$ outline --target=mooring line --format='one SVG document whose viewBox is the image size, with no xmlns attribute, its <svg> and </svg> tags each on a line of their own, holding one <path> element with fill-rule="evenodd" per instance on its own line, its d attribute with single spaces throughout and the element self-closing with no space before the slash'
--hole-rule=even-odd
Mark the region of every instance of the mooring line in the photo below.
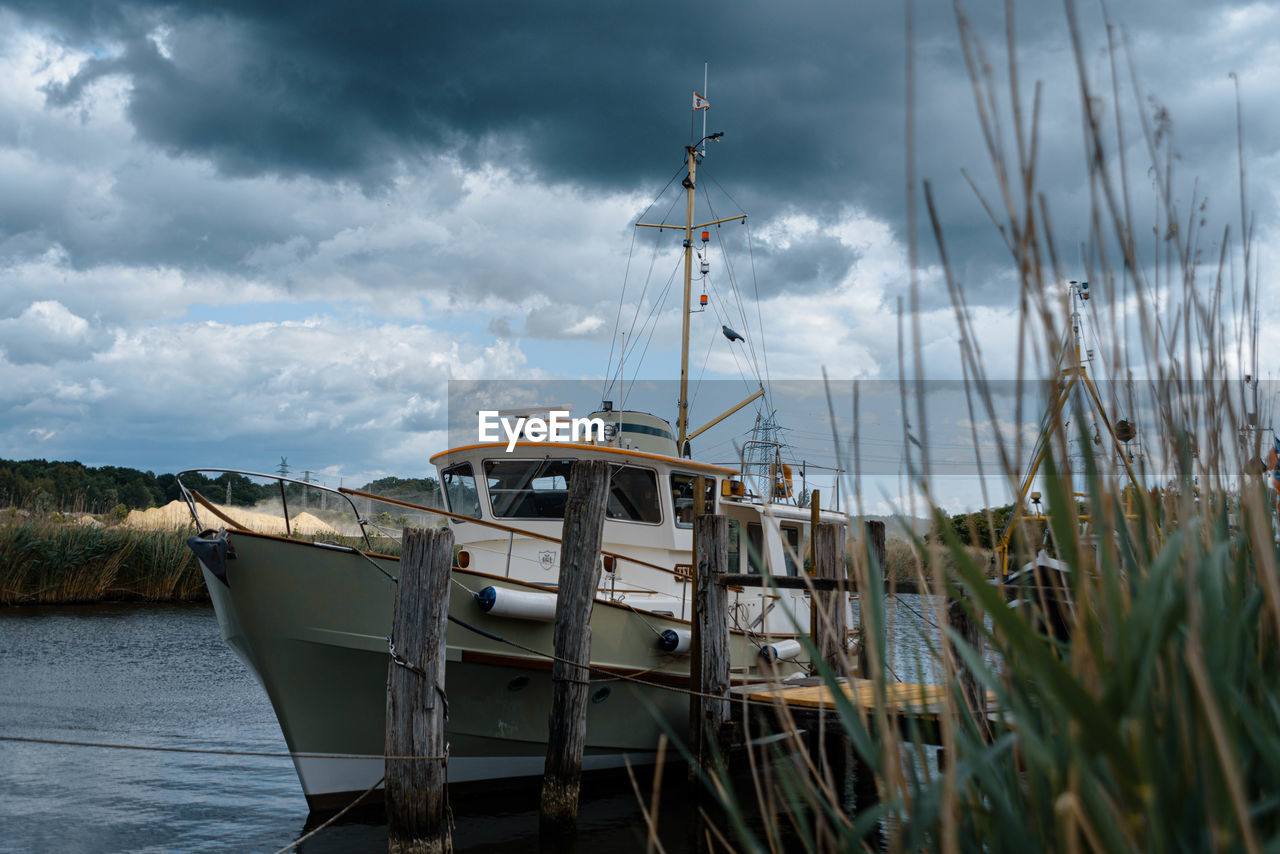
<svg viewBox="0 0 1280 854">
<path fill-rule="evenodd" d="M 445 760 L 448 756 L 354 754 L 291 752 L 248 751 L 228 749 L 194 748 L 121 744 L 0 735 L 0 741 L 10 742 L 127 750 L 158 752 L 274 758 L 335 759 L 429 760 Z"/>
<path fill-rule="evenodd" d="M 273 854 L 286 854 L 331 825 L 352 809 L 385 782 L 385 776 L 380 779 L 348 805 L 317 827 L 290 844 L 278 850 Z"/>
</svg>

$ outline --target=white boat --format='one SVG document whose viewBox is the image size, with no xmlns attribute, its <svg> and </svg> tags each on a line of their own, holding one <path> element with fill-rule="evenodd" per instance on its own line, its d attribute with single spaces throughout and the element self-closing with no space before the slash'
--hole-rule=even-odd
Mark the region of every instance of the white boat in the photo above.
<svg viewBox="0 0 1280 854">
<path fill-rule="evenodd" d="M 603 536 L 604 570 L 592 617 L 592 682 L 584 771 L 650 760 L 663 727 L 680 734 L 688 727 L 688 695 L 669 689 L 689 685 L 687 647 L 694 506 L 730 518 L 729 572 L 801 575 L 812 511 L 776 500 L 791 495 L 790 473 L 778 460 L 758 497 L 745 470 L 698 462 L 679 453 L 688 447 L 687 358 L 690 288 L 693 194 L 699 151 L 687 146 L 689 215 L 685 223 L 685 348 L 676 428 L 653 414 L 602 407 L 592 415 L 611 426 L 606 435 L 579 442 L 526 441 L 464 444 L 434 456 L 446 505 L 442 517 L 419 505 L 387 501 L 419 524 L 449 524 L 459 547 L 452 575 L 446 675 L 450 785 L 541 776 L 546 748 L 555 587 L 559 568 L 559 543 L 570 468 L 575 459 L 607 459 L 613 467 Z M 289 537 L 289 493 L 321 488 L 282 477 L 238 473 L 279 483 L 285 535 L 250 530 L 191 486 L 182 489 L 202 533 L 192 538 L 224 637 L 261 682 L 276 712 L 308 802 L 315 810 L 343 806 L 382 777 L 388 650 L 398 559 L 381 553 L 369 535 L 372 497 L 348 490 L 328 491 L 329 501 L 347 506 L 361 546 Z M 732 679 L 747 680 L 803 671 L 807 663 L 796 636 L 809 631 L 809 592 L 765 587 L 730 592 Z M 841 513 L 822 511 L 822 521 L 845 521 Z"/>
</svg>

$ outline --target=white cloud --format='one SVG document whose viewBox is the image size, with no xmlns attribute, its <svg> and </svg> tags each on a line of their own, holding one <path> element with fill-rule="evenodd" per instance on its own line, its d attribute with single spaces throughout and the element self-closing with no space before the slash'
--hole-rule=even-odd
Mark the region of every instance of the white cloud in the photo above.
<svg viewBox="0 0 1280 854">
<path fill-rule="evenodd" d="M 251 324 L 186 323 L 119 333 L 109 348 L 90 359 L 31 370 L 0 359 L 0 404 L 6 414 L 0 425 L 0 438 L 14 455 L 47 455 L 54 440 L 61 454 L 79 457 L 96 442 L 180 443 L 195 450 L 203 446 L 241 448 L 227 464 L 264 456 L 258 448 L 268 441 L 303 449 L 312 457 L 299 462 L 319 470 L 327 466 L 353 473 L 371 468 L 423 472 L 426 458 L 405 456 L 422 448 L 423 437 L 442 436 L 447 383 L 450 378 L 500 377 L 526 371 L 523 354 L 511 344 L 480 346 L 424 325 L 365 325 L 324 317 L 313 321 Z M 200 462 L 189 449 L 173 466 Z M 56 375 L 55 393 L 48 397 L 42 391 Z"/>
<path fill-rule="evenodd" d="M 62 303 L 55 300 L 43 300 L 30 304 L 18 317 L 0 320 L 0 348 L 10 363 L 22 365 L 34 363 L 50 365 L 66 360 L 87 358 L 107 341 L 107 337 L 95 332 L 84 318 L 72 313 Z"/>
</svg>

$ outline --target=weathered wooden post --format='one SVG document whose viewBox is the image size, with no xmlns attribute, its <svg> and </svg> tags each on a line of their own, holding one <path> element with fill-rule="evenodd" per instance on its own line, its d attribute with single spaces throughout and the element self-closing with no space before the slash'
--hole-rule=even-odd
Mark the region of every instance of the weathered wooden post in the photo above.
<svg viewBox="0 0 1280 854">
<path fill-rule="evenodd" d="M 886 549 L 885 522 L 876 520 L 867 520 L 864 529 L 866 540 L 865 548 L 869 559 L 865 584 L 875 586 L 883 590 L 886 574 Z M 874 639 L 872 634 L 869 630 L 872 626 L 870 589 L 859 589 L 860 642 L 857 666 L 859 675 L 864 678 L 871 678 L 870 646 Z M 880 666 L 884 667 L 884 662 L 880 661 Z"/>
<path fill-rule="evenodd" d="M 698 648 L 691 649 L 690 672 L 691 689 L 698 693 L 691 697 L 689 730 L 691 751 L 697 761 L 689 769 L 690 779 L 696 778 L 699 770 L 709 768 L 716 752 L 711 749 L 712 741 L 719 738 L 729 712 L 728 697 L 730 666 L 728 610 L 728 591 L 722 582 L 728 567 L 728 519 L 720 515 L 703 515 L 695 518 L 694 525 L 696 544 L 692 631 L 699 640 Z"/>
<path fill-rule="evenodd" d="M 611 468 L 608 460 L 579 460 L 572 465 L 563 529 L 554 636 L 555 661 L 552 666 L 552 700 L 548 723 L 549 733 L 540 808 L 540 828 L 544 836 L 563 837 L 576 830 L 582 759 L 585 742 L 591 632 L 589 622 L 601 571 L 600 552 Z"/>
<path fill-rule="evenodd" d="M 827 578 L 835 581 L 834 589 L 825 591 L 815 590 L 813 594 L 815 620 L 811 627 L 812 639 L 820 657 L 833 667 L 838 674 L 844 669 L 847 641 L 847 590 L 845 564 L 845 525 L 835 522 L 818 523 L 812 530 L 814 574 L 816 578 Z"/>
<path fill-rule="evenodd" d="M 452 530 L 405 528 L 402 537 L 402 557 L 393 618 L 386 712 L 385 759 L 385 798 L 390 852 L 439 852 L 452 850 L 451 838 L 444 820 L 445 749 L 444 728 L 447 706 L 444 691 L 449 581 L 454 541 Z M 415 759 L 393 759 L 398 756 L 426 757 Z"/>
<path fill-rule="evenodd" d="M 984 649 L 983 637 L 979 623 L 970 612 L 972 600 L 963 590 L 956 599 L 948 599 L 946 613 L 947 623 L 960 638 L 981 657 Z M 958 654 L 954 644 L 949 642 L 956 664 L 956 672 L 967 711 L 983 731 L 987 731 L 987 698 L 985 689 L 975 674 Z"/>
<path fill-rule="evenodd" d="M 868 520 L 865 524 L 865 529 L 871 548 L 871 552 L 874 556 L 876 565 L 871 568 L 873 576 L 878 572 L 878 579 L 882 581 L 886 573 L 886 529 L 884 521 Z M 873 581 L 878 580 L 874 576 Z"/>
</svg>

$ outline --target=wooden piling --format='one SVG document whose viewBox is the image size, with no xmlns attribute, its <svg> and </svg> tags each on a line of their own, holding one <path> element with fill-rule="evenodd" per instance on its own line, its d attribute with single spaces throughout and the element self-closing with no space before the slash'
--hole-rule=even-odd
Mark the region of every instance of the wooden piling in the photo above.
<svg viewBox="0 0 1280 854">
<path fill-rule="evenodd" d="M 698 693 L 691 697 L 689 730 L 691 751 L 696 761 L 689 767 L 690 779 L 696 777 L 699 769 L 708 770 L 718 749 L 723 747 L 719 740 L 729 712 L 728 692 L 730 671 L 728 608 L 728 591 L 721 582 L 728 568 L 728 519 L 720 515 L 704 515 L 695 518 L 695 587 L 693 599 L 693 635 L 699 642 L 691 649 L 690 672 L 691 688 Z"/>
<path fill-rule="evenodd" d="M 864 533 L 866 540 L 864 547 L 869 563 L 865 579 L 859 579 L 860 584 L 874 585 L 883 592 L 886 575 L 886 530 L 884 521 L 869 520 L 865 522 Z M 868 631 L 872 624 L 870 589 L 858 589 L 860 624 L 859 632 L 861 641 L 858 647 L 857 666 L 857 674 L 864 678 L 873 678 L 869 652 L 874 636 Z M 881 660 L 880 667 L 885 664 Z"/>
<path fill-rule="evenodd" d="M 576 827 L 583 751 L 585 743 L 591 633 L 589 622 L 601 571 L 600 551 L 611 467 L 607 460 L 578 460 L 572 466 L 563 528 L 554 638 L 555 661 L 552 666 L 552 703 L 548 721 L 549 733 L 540 807 L 540 826 L 543 836 L 562 837 L 572 834 Z"/>
<path fill-rule="evenodd" d="M 387 756 L 429 757 L 423 759 L 385 759 L 385 797 L 390 852 L 440 852 L 453 850 L 449 830 L 444 821 L 445 748 L 444 725 L 448 707 L 444 690 L 449 581 L 454 541 L 452 530 L 405 528 L 402 537 L 402 553 L 391 637 L 393 656 L 388 669 L 385 750 Z"/>
<path fill-rule="evenodd" d="M 883 581 L 886 571 L 886 527 L 884 521 L 868 520 L 865 524 L 865 532 L 870 544 L 870 551 L 875 559 L 875 563 L 871 568 L 872 582 Z"/>
<path fill-rule="evenodd" d="M 813 613 L 815 618 L 811 625 L 811 637 L 820 657 L 840 673 L 844 668 L 848 634 L 847 619 L 847 595 L 845 561 L 845 525 L 835 522 L 818 523 L 812 530 L 814 576 L 836 580 L 835 590 L 813 592 Z"/>
<path fill-rule="evenodd" d="M 972 600 L 963 590 L 956 598 L 948 598 L 946 613 L 947 623 L 960 638 L 979 655 L 983 656 L 984 644 L 980 625 L 971 612 Z M 967 712 L 983 730 L 987 730 L 987 691 L 973 671 L 965 663 L 952 645 L 951 652 L 955 659 L 958 679 Z"/>
</svg>

